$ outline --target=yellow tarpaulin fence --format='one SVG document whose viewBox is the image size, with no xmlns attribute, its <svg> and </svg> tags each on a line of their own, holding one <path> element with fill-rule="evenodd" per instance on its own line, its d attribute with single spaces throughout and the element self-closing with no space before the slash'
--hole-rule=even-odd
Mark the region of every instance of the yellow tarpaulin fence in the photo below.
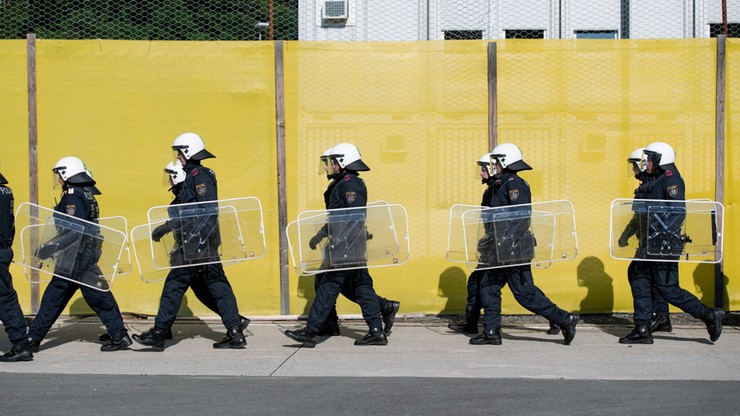
<svg viewBox="0 0 740 416">
<path fill-rule="evenodd" d="M 226 268 L 242 313 L 251 316 L 280 314 L 280 268 L 278 216 L 274 42 L 242 42 L 51 41 L 37 40 L 39 205 L 52 207 L 59 191 L 52 189 L 50 170 L 57 159 L 72 154 L 84 159 L 103 192 L 99 199 L 103 216 L 124 215 L 132 226 L 145 223 L 148 207 L 167 204 L 171 198 L 162 182 L 162 169 L 173 156 L 169 148 L 176 135 L 189 130 L 201 134 L 216 158 L 205 163 L 217 172 L 220 198 L 257 196 L 265 209 L 266 257 Z M 681 40 L 508 40 L 498 42 L 498 141 L 518 143 L 533 170 L 521 174 L 530 183 L 534 201 L 569 199 L 575 206 L 579 248 L 577 259 L 534 272 L 536 284 L 562 308 L 587 313 L 633 310 L 626 275 L 627 262 L 609 257 L 609 203 L 616 198 L 630 198 L 637 182 L 628 175 L 627 155 L 634 149 L 658 140 L 670 143 L 677 151 L 677 164 L 687 184 L 687 198 L 714 198 L 716 39 Z M 404 205 L 409 215 L 411 260 L 403 266 L 370 270 L 379 294 L 402 302 L 402 313 L 461 313 L 465 303 L 465 282 L 469 271 L 445 259 L 449 206 L 479 203 L 483 189 L 474 163 L 488 148 L 487 43 L 480 41 L 448 42 L 284 42 L 287 196 L 289 222 L 301 211 L 322 208 L 327 179 L 319 173 L 318 158 L 325 149 L 345 140 L 358 146 L 371 171 L 362 174 L 369 189 L 369 199 Z M 2 127 L 0 166 L 11 182 L 18 205 L 29 198 L 26 42 L 0 40 L 0 120 Z M 740 287 L 731 277 L 739 272 L 732 237 L 740 224 L 733 214 L 740 174 L 726 168 L 725 307 L 738 310 Z M 733 146 L 740 94 L 740 42 L 727 41 L 727 143 L 725 167 L 738 159 L 738 146 Z M 144 284 L 135 274 L 117 279 L 113 290 L 123 311 L 156 314 L 162 284 Z M 685 264 L 680 267 L 682 286 L 711 306 L 714 302 L 714 266 Z M 313 294 L 313 278 L 300 278 L 291 268 L 289 290 L 290 314 L 306 314 Z M 19 266 L 11 267 L 24 311 L 30 311 L 30 289 Z M 190 293 L 180 314 L 211 315 Z M 526 313 L 505 290 L 504 313 Z M 342 298 L 338 313 L 359 313 L 359 308 Z M 90 309 L 77 297 L 67 312 L 84 313 Z"/>
</svg>

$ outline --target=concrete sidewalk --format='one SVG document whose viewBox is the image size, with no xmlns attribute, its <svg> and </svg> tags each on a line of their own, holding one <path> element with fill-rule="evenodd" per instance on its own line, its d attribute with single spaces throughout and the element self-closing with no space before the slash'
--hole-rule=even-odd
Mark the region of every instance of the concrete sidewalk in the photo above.
<svg viewBox="0 0 740 416">
<path fill-rule="evenodd" d="M 32 362 L 0 363 L 0 373 L 229 376 L 294 377 L 377 377 L 563 379 L 584 380 L 740 380 L 740 329 L 735 326 L 725 326 L 721 338 L 713 345 L 708 339 L 707 331 L 701 323 L 674 326 L 673 333 L 656 333 L 654 345 L 619 345 L 616 339 L 630 331 L 628 326 L 580 324 L 572 346 L 563 346 L 561 335 L 546 335 L 547 322 L 507 326 L 502 329 L 503 346 L 475 346 L 468 344 L 468 336 L 450 332 L 442 319 L 428 322 L 397 322 L 389 339 L 389 345 L 381 347 L 357 347 L 352 344 L 366 333 L 366 326 L 361 321 L 340 321 L 342 335 L 325 339 L 312 349 L 301 348 L 283 334 L 284 330 L 303 326 L 299 321 L 252 321 L 247 332 L 248 347 L 243 350 L 213 350 L 212 343 L 220 340 L 224 332 L 220 321 L 180 320 L 173 326 L 174 340 L 168 340 L 164 352 L 155 352 L 135 343 L 130 350 L 106 353 L 99 351 L 98 335 L 103 332 L 98 318 L 60 320 L 50 332 Z M 125 322 L 131 334 L 142 332 L 151 326 L 150 320 L 130 319 Z M 4 351 L 11 347 L 4 332 L 0 336 L 0 348 Z"/>
</svg>

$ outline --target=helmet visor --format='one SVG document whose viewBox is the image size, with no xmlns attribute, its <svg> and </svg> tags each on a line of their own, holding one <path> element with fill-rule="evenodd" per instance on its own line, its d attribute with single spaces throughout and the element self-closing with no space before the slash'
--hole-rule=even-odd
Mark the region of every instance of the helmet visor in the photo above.
<svg viewBox="0 0 740 416">
<path fill-rule="evenodd" d="M 320 158 L 320 162 L 318 172 L 319 175 L 324 174 L 328 177 L 326 178 L 332 178 L 331 160 L 329 156 L 321 156 Z"/>
</svg>

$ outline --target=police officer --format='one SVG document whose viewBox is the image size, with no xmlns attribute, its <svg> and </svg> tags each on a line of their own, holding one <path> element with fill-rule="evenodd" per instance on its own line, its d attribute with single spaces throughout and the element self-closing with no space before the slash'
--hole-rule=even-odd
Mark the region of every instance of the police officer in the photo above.
<svg viewBox="0 0 740 416">
<path fill-rule="evenodd" d="M 650 328 L 651 318 L 654 309 L 651 285 L 654 285 L 666 301 L 705 323 L 712 343 L 721 336 L 724 310 L 720 308 L 710 309 L 695 296 L 679 286 L 678 262 L 654 261 L 640 261 L 635 265 L 631 286 L 633 296 L 635 328 L 626 336 L 619 338 L 619 343 L 628 344 L 652 344 L 653 340 Z M 685 184 L 675 164 L 675 151 L 669 144 L 662 142 L 655 142 L 648 145 L 644 151 L 646 158 L 646 172 L 652 179 L 648 183 L 644 197 L 650 200 L 685 201 Z M 647 232 L 664 236 L 663 239 L 671 239 L 673 235 L 680 240 L 679 232 L 685 213 L 666 214 L 658 221 L 652 221 L 646 217 L 653 202 L 646 202 L 647 206 L 641 211 L 647 226 Z M 645 257 L 649 259 L 670 260 L 679 260 L 682 242 L 674 239 L 670 245 L 677 243 L 681 247 L 674 247 L 676 253 L 670 253 L 666 256 L 647 253 Z M 658 229 L 662 223 L 667 225 L 670 229 Z"/>
<path fill-rule="evenodd" d="M 80 244 L 79 252 L 74 253 L 74 269 L 69 277 L 88 284 L 83 285 L 55 276 L 51 280 L 43 294 L 38 313 L 29 326 L 29 340 L 31 349 L 37 353 L 41 342 L 76 291 L 80 289 L 84 299 L 100 318 L 108 331 L 109 340 L 101 346 L 101 351 L 114 351 L 128 348 L 132 342 L 124 326 L 120 311 L 112 292 L 92 289 L 90 284 L 102 289 L 107 289 L 107 282 L 101 278 L 102 274 L 97 262 L 101 254 L 100 239 L 91 236 L 100 231 L 88 226 Z M 63 189 L 62 197 L 54 210 L 96 224 L 99 217 L 99 206 L 93 194 L 84 188 L 93 186 L 97 183 L 89 174 L 84 164 L 79 158 L 70 156 L 60 159 L 52 169 Z M 69 246 L 69 241 L 76 239 L 79 235 L 63 231 L 38 249 L 37 259 L 42 261 L 48 258 L 55 258 L 58 264 L 65 261 L 63 250 Z"/>
<path fill-rule="evenodd" d="M 627 160 L 634 176 L 639 181 L 639 185 L 634 192 L 634 200 L 646 199 L 645 198 L 649 182 L 652 178 L 645 170 L 646 161 L 643 160 L 644 148 L 639 148 L 632 151 Z M 652 297 L 654 310 L 651 317 L 651 332 L 672 332 L 672 327 L 668 308 L 668 304 L 660 294 L 656 287 L 652 285 Z M 644 259 L 646 252 L 645 241 L 646 237 L 644 227 L 645 225 L 641 226 L 640 221 L 641 216 L 636 213 L 625 228 L 618 241 L 619 247 L 625 247 L 629 244 L 628 239 L 634 235 L 638 240 L 638 246 L 635 256 L 636 259 Z M 633 260 L 627 268 L 628 280 L 631 284 L 634 274 L 634 270 L 638 261 Z M 639 207 L 639 202 L 634 203 Z"/>
<path fill-rule="evenodd" d="M 382 319 L 378 297 L 373 288 L 372 280 L 364 268 L 365 272 L 353 275 L 346 270 L 331 270 L 324 273 L 320 278 L 315 297 L 310 309 L 306 327 L 301 330 L 285 330 L 285 335 L 307 347 L 314 347 L 316 343 L 316 336 L 329 315 L 336 302 L 338 296 L 351 278 L 356 301 L 361 307 L 363 316 L 370 330 L 362 339 L 355 341 L 355 345 L 386 345 L 388 341 L 382 326 Z M 336 179 L 330 194 L 327 209 L 356 208 L 365 207 L 367 202 L 367 189 L 363 180 L 359 178 L 359 171 L 369 171 L 370 169 L 361 159 L 359 151 L 353 144 L 341 143 L 332 148 L 330 158 Z M 356 242 L 357 233 L 365 233 L 364 223 L 359 220 L 348 221 L 345 231 L 354 233 L 345 237 Z M 349 247 L 339 241 L 336 236 L 331 236 L 334 253 L 340 256 L 340 250 L 349 249 Z M 364 255 L 365 245 L 359 244 L 348 253 L 351 258 L 359 259 Z M 333 230 L 328 230 L 326 235 L 331 235 Z"/>
<path fill-rule="evenodd" d="M 457 322 L 451 322 L 447 327 L 455 332 L 470 334 L 478 334 L 478 323 L 480 318 L 482 305 L 480 298 L 480 287 L 481 279 L 486 272 L 485 270 L 476 269 L 469 275 L 467 283 L 467 301 L 464 320 Z M 480 168 L 479 173 L 482 185 L 487 185 L 482 197 L 481 206 L 488 207 L 495 191 L 501 186 L 501 182 L 500 178 L 496 177 L 491 161 L 491 153 L 486 153 L 478 159 L 477 164 Z M 485 255 L 490 255 L 495 252 L 495 247 L 493 247 L 493 239 L 484 239 L 479 244 L 478 249 L 482 258 L 482 262 L 486 262 Z"/>
<path fill-rule="evenodd" d="M 213 210 L 212 214 L 205 213 L 182 221 L 188 223 L 187 229 L 181 229 L 183 263 L 188 264 L 209 262 L 210 264 L 191 266 L 178 269 L 169 274 L 166 280 L 155 324 L 151 329 L 133 337 L 136 342 L 160 350 L 164 350 L 164 340 L 176 318 L 184 293 L 194 281 L 204 282 L 207 290 L 215 301 L 215 308 L 228 332 L 222 341 L 213 344 L 213 348 L 220 349 L 232 348 L 239 349 L 244 348 L 247 343 L 243 333 L 243 323 L 238 311 L 236 299 L 218 257 L 218 247 L 220 243 L 217 222 L 217 206 L 209 204 L 202 204 L 204 211 Z M 185 173 L 185 179 L 173 203 L 177 204 L 200 203 L 218 200 L 215 172 L 201 164 L 202 160 L 216 157 L 206 149 L 203 139 L 195 133 L 184 133 L 176 138 L 172 146 Z M 152 239 L 157 240 L 171 230 L 167 226 L 168 222 L 163 227 L 153 230 Z"/>
<path fill-rule="evenodd" d="M 12 345 L 11 349 L 0 357 L 0 361 L 6 362 L 29 361 L 33 359 L 33 354 L 29 346 L 26 323 L 18 301 L 17 293 L 12 284 L 12 277 L 9 271 L 9 267 L 13 257 L 12 245 L 15 233 L 14 216 L 14 199 L 12 189 L 7 186 L 8 182 L 0 171 L 0 319 L 5 327 L 5 331 Z"/>
<path fill-rule="evenodd" d="M 333 148 L 327 148 L 320 158 L 322 169 L 330 182 L 324 194 L 325 208 L 329 209 L 331 194 L 340 177 L 336 168 L 332 166 L 330 155 Z M 358 280 L 363 283 L 366 279 L 372 279 L 369 274 L 367 268 L 359 269 L 349 270 L 350 278 L 346 279 L 340 293 L 352 302 L 358 303 L 354 281 Z M 378 300 L 381 311 L 381 315 L 386 335 L 390 335 L 390 333 L 400 306 L 399 301 L 394 301 L 378 296 Z M 318 332 L 317 336 L 333 336 L 340 335 L 336 308 L 334 305 L 329 314 L 327 320 Z M 309 245 L 312 250 L 316 248 L 321 241 L 329 235 L 326 223 L 310 241 Z M 316 291 L 324 273 L 320 273 L 315 276 L 314 287 Z M 324 257 L 328 260 L 328 252 L 329 248 L 325 247 L 326 253 Z M 322 269 L 327 268 L 323 264 Z"/>
<path fill-rule="evenodd" d="M 448 328 L 454 332 L 478 335 L 478 323 L 480 319 L 482 304 L 480 298 L 480 287 L 481 279 L 485 273 L 485 270 L 476 269 L 469 276 L 467 283 L 467 301 L 464 320 L 448 324 Z M 483 193 L 481 204 L 482 207 L 489 207 L 493 196 L 501 187 L 502 183 L 499 175 L 495 173 L 491 157 L 491 153 L 486 153 L 479 158 L 477 162 L 482 184 L 487 186 Z M 479 243 L 478 249 L 481 257 L 481 263 L 485 264 L 489 262 L 487 256 L 495 256 L 495 251 L 494 240 L 491 238 L 484 238 Z M 561 332 L 557 325 L 551 322 L 547 333 L 553 335 Z M 487 235 L 492 235 L 487 231 Z"/>
<path fill-rule="evenodd" d="M 470 343 L 476 345 L 488 344 L 501 345 L 500 327 L 501 323 L 501 289 L 508 284 L 517 302 L 530 311 L 544 317 L 549 321 L 557 323 L 563 333 L 565 345 L 569 345 L 575 336 L 579 316 L 568 312 L 558 307 L 535 286 L 530 265 L 526 265 L 497 268 L 487 270 L 481 281 L 481 300 L 484 310 L 483 324 L 485 330 L 479 335 L 470 339 Z M 491 200 L 490 207 L 516 206 L 531 203 L 531 193 L 528 183 L 518 176 L 518 172 L 532 169 L 523 159 L 521 150 L 514 144 L 506 143 L 496 146 L 493 150 L 491 156 L 494 160 L 496 172 L 500 177 L 502 184 Z M 502 252 L 508 243 L 511 250 L 521 250 L 517 257 L 534 257 L 534 239 L 529 230 L 529 220 L 524 219 L 510 221 L 509 232 L 497 237 L 496 242 Z M 505 264 L 507 263 L 498 257 L 495 261 Z"/>
</svg>

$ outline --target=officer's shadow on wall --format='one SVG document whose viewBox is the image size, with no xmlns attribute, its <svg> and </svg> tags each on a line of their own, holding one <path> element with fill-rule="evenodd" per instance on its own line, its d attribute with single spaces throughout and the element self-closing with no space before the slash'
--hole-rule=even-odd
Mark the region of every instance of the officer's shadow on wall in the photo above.
<svg viewBox="0 0 740 416">
<path fill-rule="evenodd" d="M 716 265 L 712 264 L 701 263 L 697 265 L 693 273 L 694 288 L 700 299 L 704 304 L 710 307 L 719 307 L 716 303 L 715 271 Z M 727 287 L 729 280 L 725 274 L 722 274 L 722 283 L 721 287 L 722 297 L 722 306 L 725 310 L 729 310 L 729 297 Z"/>
<path fill-rule="evenodd" d="M 457 315 L 464 312 L 467 302 L 467 276 L 464 270 L 459 267 L 449 267 L 442 272 L 439 277 L 438 296 L 443 298 L 447 298 L 445 305 L 438 315 Z"/>
<path fill-rule="evenodd" d="M 590 256 L 583 259 L 577 267 L 577 282 L 578 286 L 587 288 L 587 295 L 580 303 L 580 311 L 582 321 L 597 326 L 602 326 L 602 330 L 609 333 L 611 331 L 609 327 L 623 324 L 628 326 L 632 323 L 627 319 L 610 316 L 606 319 L 602 314 L 607 314 L 611 315 L 614 305 L 614 294 L 613 279 L 605 270 L 604 264 L 598 257 Z M 623 328 L 614 328 L 614 334 L 623 332 Z"/>
<path fill-rule="evenodd" d="M 298 276 L 298 284 L 297 293 L 298 297 L 306 300 L 301 316 L 305 319 L 307 317 L 311 307 L 312 302 L 315 297 L 315 276 Z"/>
</svg>

